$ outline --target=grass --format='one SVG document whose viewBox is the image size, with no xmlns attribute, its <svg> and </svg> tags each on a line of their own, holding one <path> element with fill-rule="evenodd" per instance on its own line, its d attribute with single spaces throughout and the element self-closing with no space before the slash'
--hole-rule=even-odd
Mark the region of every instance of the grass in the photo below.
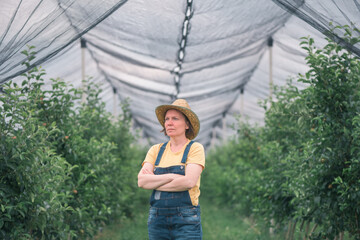
<svg viewBox="0 0 360 240">
<path fill-rule="evenodd" d="M 224 207 L 223 208 L 212 205 L 207 199 L 201 199 L 201 203 L 203 234 L 203 239 L 206 240 L 253 240 L 265 240 L 269 239 L 263 228 L 250 219 L 235 215 L 233 211 Z M 136 214 L 137 218 L 132 220 L 126 220 L 121 223 L 110 225 L 94 239 L 101 240 L 144 240 L 148 239 L 147 230 L 148 204 L 138 207 Z"/>
<path fill-rule="evenodd" d="M 244 217 L 234 213 L 231 209 L 226 208 L 226 206 L 221 207 L 214 205 L 207 199 L 201 199 L 201 214 L 204 240 L 276 240 L 285 239 L 286 229 L 283 229 L 283 232 L 270 236 L 268 228 L 258 219 L 255 221 L 250 218 Z M 147 229 L 147 221 L 149 205 L 148 204 L 144 204 L 138 206 L 135 219 L 126 219 L 121 222 L 106 227 L 102 233 L 97 235 L 94 239 L 97 240 L 148 240 Z M 304 232 L 299 229 L 299 223 L 293 239 L 303 239 Z M 350 239 L 347 235 L 344 240 Z"/>
<path fill-rule="evenodd" d="M 95 237 L 96 240 L 144 240 L 148 239 L 147 232 L 148 205 L 140 205 L 135 215 L 137 217 L 133 219 L 125 219 L 120 223 L 116 223 L 112 225 L 106 227 L 103 232 Z"/>
<path fill-rule="evenodd" d="M 202 202 L 202 214 L 203 236 L 204 240 L 245 240 L 270 239 L 266 236 L 264 236 L 264 229 L 253 221 L 251 218 L 245 218 L 235 214 L 232 210 L 225 207 L 220 207 L 212 205 L 210 202 L 206 200 Z"/>
</svg>

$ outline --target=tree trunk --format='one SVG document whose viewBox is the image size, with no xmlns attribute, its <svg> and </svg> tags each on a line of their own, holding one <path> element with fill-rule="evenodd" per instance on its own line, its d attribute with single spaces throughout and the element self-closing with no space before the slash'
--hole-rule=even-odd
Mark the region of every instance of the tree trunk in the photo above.
<svg viewBox="0 0 360 240">
<path fill-rule="evenodd" d="M 291 231 L 292 222 L 290 219 L 289 223 L 288 228 L 286 235 L 285 240 L 289 240 L 290 233 Z"/>
<path fill-rule="evenodd" d="M 297 220 L 295 220 L 291 230 L 290 239 L 291 240 L 295 239 L 294 238 L 295 229 L 297 224 Z"/>
<path fill-rule="evenodd" d="M 311 222 L 307 222 L 306 225 L 305 230 L 305 234 L 303 240 L 307 240 L 309 235 L 310 223 Z"/>
<path fill-rule="evenodd" d="M 344 232 L 341 232 L 339 236 L 339 240 L 343 240 L 344 238 Z"/>
<path fill-rule="evenodd" d="M 311 235 L 316 229 L 318 225 L 319 224 L 315 224 L 311 231 L 310 230 L 309 238 Z"/>
</svg>

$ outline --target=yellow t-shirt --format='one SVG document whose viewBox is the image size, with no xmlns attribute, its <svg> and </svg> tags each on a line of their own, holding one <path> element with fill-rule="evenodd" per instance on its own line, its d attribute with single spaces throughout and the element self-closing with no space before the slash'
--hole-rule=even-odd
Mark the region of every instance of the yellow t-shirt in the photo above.
<svg viewBox="0 0 360 240">
<path fill-rule="evenodd" d="M 183 164 L 181 162 L 185 149 L 190 140 L 183 146 L 183 147 L 180 151 L 173 153 L 170 148 L 170 143 L 168 143 L 165 149 L 159 164 L 158 167 L 168 167 L 176 165 L 185 165 L 191 163 L 200 164 L 204 169 L 205 165 L 205 153 L 203 145 L 197 142 L 193 143 L 188 154 L 188 158 L 187 159 L 186 164 Z M 148 162 L 154 165 L 158 154 L 163 143 L 157 144 L 152 146 L 149 150 L 143 163 Z M 200 177 L 196 184 L 193 188 L 189 190 L 189 194 L 193 205 L 197 206 L 199 201 L 198 201 L 200 194 Z"/>
</svg>

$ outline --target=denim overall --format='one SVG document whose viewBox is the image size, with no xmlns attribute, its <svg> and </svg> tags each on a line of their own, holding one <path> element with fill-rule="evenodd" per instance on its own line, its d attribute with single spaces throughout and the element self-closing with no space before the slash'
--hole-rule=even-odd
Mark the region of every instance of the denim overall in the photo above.
<svg viewBox="0 0 360 240">
<path fill-rule="evenodd" d="M 179 240 L 193 239 L 192 240 L 202 239 L 202 231 L 200 215 L 200 206 L 193 206 L 190 198 L 189 191 L 173 192 L 158 191 L 154 190 L 150 199 L 150 209 L 148 222 L 149 240 L 170 240 L 174 239 Z M 154 174 L 156 175 L 170 173 L 185 175 L 185 166 L 179 165 L 163 168 L 157 167 L 159 164 L 164 151 L 168 142 L 162 145 L 161 147 L 155 163 Z M 192 141 L 186 146 L 181 163 L 185 164 L 187 159 L 188 154 L 193 141 Z"/>
</svg>

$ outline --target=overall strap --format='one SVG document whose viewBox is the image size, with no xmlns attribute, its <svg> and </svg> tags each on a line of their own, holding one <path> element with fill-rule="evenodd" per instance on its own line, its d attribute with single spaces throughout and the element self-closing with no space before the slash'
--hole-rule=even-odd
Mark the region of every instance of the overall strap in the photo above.
<svg viewBox="0 0 360 240">
<path fill-rule="evenodd" d="M 190 141 L 188 145 L 187 145 L 183 155 L 181 163 L 185 164 L 187 159 L 188 154 L 192 144 L 194 143 L 194 141 Z"/>
<path fill-rule="evenodd" d="M 167 142 L 162 145 L 158 154 L 157 157 L 155 164 L 155 166 L 158 166 L 159 164 L 165 149 L 168 142 Z"/>
</svg>

